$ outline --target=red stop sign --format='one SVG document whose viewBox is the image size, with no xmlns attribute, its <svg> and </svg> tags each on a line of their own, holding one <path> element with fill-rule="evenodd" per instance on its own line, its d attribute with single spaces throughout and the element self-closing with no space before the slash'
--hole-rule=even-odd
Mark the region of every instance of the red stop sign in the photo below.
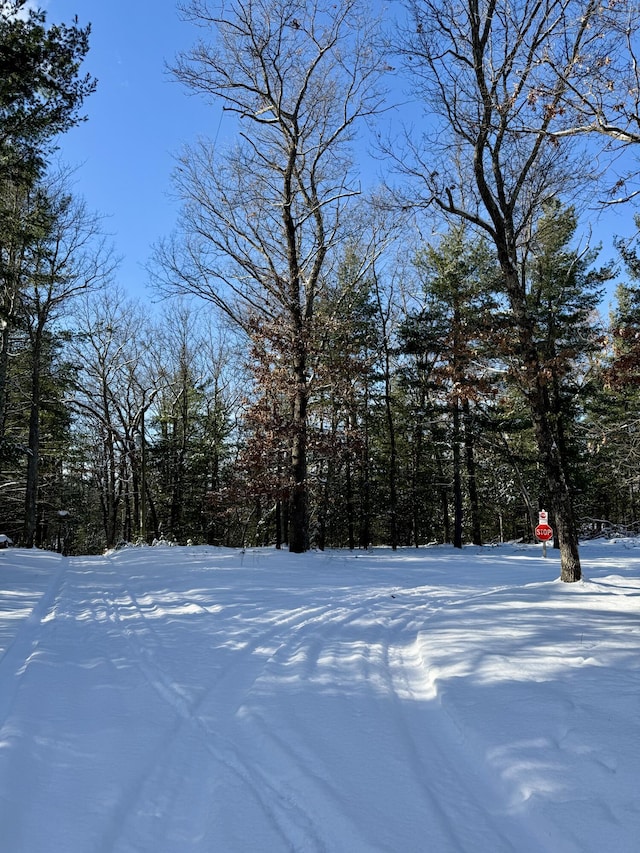
<svg viewBox="0 0 640 853">
<path fill-rule="evenodd" d="M 537 538 L 542 541 L 546 541 L 550 540 L 553 536 L 553 531 L 551 527 L 547 524 L 543 524 L 536 525 L 535 531 L 534 531 Z"/>
</svg>

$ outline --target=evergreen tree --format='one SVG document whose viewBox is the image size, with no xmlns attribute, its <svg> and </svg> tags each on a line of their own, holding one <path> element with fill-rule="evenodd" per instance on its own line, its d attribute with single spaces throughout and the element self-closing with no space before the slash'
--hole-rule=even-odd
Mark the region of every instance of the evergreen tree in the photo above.
<svg viewBox="0 0 640 853">
<path fill-rule="evenodd" d="M 334 280 L 326 284 L 319 302 L 316 320 L 317 352 L 313 376 L 314 391 L 311 414 L 313 457 L 316 471 L 314 488 L 317 544 L 322 548 L 328 542 L 335 545 L 347 544 L 350 549 L 369 546 L 371 539 L 371 466 L 369 437 L 371 426 L 371 401 L 375 380 L 377 333 L 375 328 L 371 273 L 367 266 L 367 254 L 353 244 L 345 252 L 339 263 Z"/>
<path fill-rule="evenodd" d="M 433 114 L 432 132 L 421 139 L 408 135 L 405 149 L 387 148 L 403 171 L 418 178 L 417 191 L 409 204 L 439 208 L 443 215 L 472 225 L 492 243 L 501 272 L 501 291 L 509 307 L 512 336 L 518 342 L 520 387 L 526 396 L 558 533 L 562 581 L 575 583 L 581 576 L 577 528 L 567 478 L 567 463 L 555 436 L 554 419 L 548 412 L 547 379 L 541 366 L 533 315 L 524 285 L 529 238 L 534 233 L 545 201 L 562 192 L 566 197 L 583 189 L 585 169 L 579 167 L 578 152 L 565 141 L 561 146 L 553 134 L 565 128 L 564 98 L 573 80 L 580 79 L 578 56 L 593 43 L 590 34 L 590 18 L 599 23 L 598 4 L 583 6 L 501 2 L 487 4 L 472 0 L 457 4 L 443 4 L 436 0 L 406 0 L 410 18 L 404 26 L 398 47 L 410 67 L 415 90 Z M 542 91 L 549 92 L 542 105 L 537 102 Z"/>
<path fill-rule="evenodd" d="M 96 81 L 89 75 L 80 76 L 80 68 L 89 48 L 90 26 L 80 27 L 76 18 L 71 25 L 55 24 L 47 26 L 45 12 L 32 8 L 26 0 L 0 0 L 0 182 L 10 181 L 26 187 L 41 175 L 56 136 L 64 132 L 82 120 L 80 113 L 84 99 L 95 90 Z"/>
<path fill-rule="evenodd" d="M 565 461 L 565 473 L 574 502 L 584 489 L 584 470 L 587 450 L 584 430 L 581 425 L 592 386 L 596 379 L 594 361 L 603 348 L 604 328 L 598 312 L 604 285 L 613 275 L 611 266 L 594 267 L 599 250 L 581 251 L 573 246 L 578 222 L 573 208 L 564 208 L 556 201 L 548 203 L 536 229 L 526 266 L 527 273 L 529 310 L 534 319 L 545 403 L 555 440 Z M 507 358 L 512 363 L 511 377 L 518 383 L 517 357 L 508 353 Z M 544 503 L 550 501 L 547 494 Z"/>
<path fill-rule="evenodd" d="M 634 250 L 620 244 L 621 253 L 631 280 L 619 284 L 616 290 L 616 301 L 610 319 L 608 348 L 598 366 L 599 383 L 591 393 L 586 429 L 590 453 L 588 489 L 589 513 L 594 531 L 618 525 L 630 528 L 640 520 L 640 480 L 638 473 L 640 462 L 640 290 L 636 283 L 640 267 Z"/>
<path fill-rule="evenodd" d="M 47 26 L 44 12 L 33 10 L 25 0 L 1 0 L 0 5 L 0 471 L 9 448 L 5 428 L 10 403 L 8 395 L 10 346 L 14 330 L 22 323 L 19 315 L 21 294 L 29 282 L 33 245 L 41 236 L 43 224 L 43 207 L 34 201 L 37 183 L 43 179 L 45 168 L 57 136 L 82 120 L 80 113 L 84 98 L 95 89 L 95 81 L 89 76 L 80 77 L 80 66 L 87 53 L 90 27 L 82 28 L 76 23 Z"/>
<path fill-rule="evenodd" d="M 488 342 L 494 331 L 492 322 L 495 306 L 496 262 L 484 241 L 471 239 L 463 226 L 451 229 L 437 246 L 428 247 L 417 254 L 415 265 L 422 283 L 424 303 L 420 311 L 408 315 L 401 330 L 404 352 L 413 357 L 412 369 L 405 375 L 410 384 L 422 384 L 422 406 L 430 402 L 431 444 L 429 448 L 438 458 L 438 481 L 443 502 L 442 514 L 446 538 L 450 535 L 455 546 L 462 547 L 464 493 L 466 483 L 466 503 L 469 508 L 471 540 L 478 545 L 481 541 L 481 528 L 479 511 L 473 406 L 489 389 L 485 367 L 489 361 Z M 449 497 L 453 504 L 453 532 L 449 526 Z"/>
</svg>

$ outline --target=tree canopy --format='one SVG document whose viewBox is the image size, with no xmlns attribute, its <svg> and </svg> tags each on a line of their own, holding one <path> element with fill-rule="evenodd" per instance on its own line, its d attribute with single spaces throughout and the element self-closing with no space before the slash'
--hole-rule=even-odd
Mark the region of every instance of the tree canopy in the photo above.
<svg viewBox="0 0 640 853">
<path fill-rule="evenodd" d="M 84 99 L 94 91 L 97 82 L 88 74 L 81 76 L 80 67 L 89 49 L 90 26 L 80 27 L 76 19 L 70 24 L 46 24 L 45 12 L 33 9 L 25 0 L 3 0 L 0 6 L 0 179 L 34 174 L 41 171 L 56 137 L 83 119 L 81 112 Z"/>
</svg>

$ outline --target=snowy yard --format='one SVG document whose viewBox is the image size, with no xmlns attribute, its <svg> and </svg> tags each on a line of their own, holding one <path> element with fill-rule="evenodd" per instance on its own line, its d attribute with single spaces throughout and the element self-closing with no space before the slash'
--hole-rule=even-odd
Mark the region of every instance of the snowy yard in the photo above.
<svg viewBox="0 0 640 853">
<path fill-rule="evenodd" d="M 107 556 L 64 559 L 52 553 L 9 549 L 0 552 L 0 849 L 2 853 L 503 853 L 603 853 L 636 853 L 640 844 L 640 543 L 626 541 L 582 546 L 584 582 L 561 585 L 556 553 L 543 560 L 540 546 L 450 549 L 290 554 L 269 549 L 238 551 L 202 547 L 127 549 Z"/>
</svg>

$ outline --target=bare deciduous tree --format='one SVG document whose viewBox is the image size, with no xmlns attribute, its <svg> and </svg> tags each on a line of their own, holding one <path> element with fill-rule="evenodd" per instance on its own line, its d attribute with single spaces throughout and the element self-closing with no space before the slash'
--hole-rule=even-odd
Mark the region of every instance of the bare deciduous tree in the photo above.
<svg viewBox="0 0 640 853">
<path fill-rule="evenodd" d="M 176 77 L 192 90 L 211 98 L 236 119 L 237 145 L 221 153 L 211 141 L 202 140 L 183 151 L 177 172 L 177 188 L 185 203 L 178 238 L 159 247 L 160 285 L 174 292 L 196 293 L 216 305 L 250 336 L 268 336 L 273 329 L 279 356 L 288 366 L 291 415 L 290 493 L 290 550 L 298 552 L 308 548 L 307 489 L 307 410 L 309 391 L 309 350 L 315 306 L 327 257 L 346 231 L 348 200 L 360 190 L 352 177 L 349 147 L 359 122 L 376 113 L 382 101 L 377 85 L 385 64 L 372 46 L 370 9 L 359 6 L 359 1 L 237 0 L 218 9 L 206 0 L 191 0 L 182 7 L 186 17 L 203 28 L 208 38 L 180 57 L 174 70 Z"/>
<path fill-rule="evenodd" d="M 148 354 L 153 333 L 139 305 L 132 300 L 127 300 L 119 287 L 113 286 L 83 300 L 76 310 L 76 321 L 83 332 L 73 340 L 69 350 L 81 368 L 71 404 L 77 416 L 76 429 L 90 437 L 91 455 L 90 472 L 99 496 L 104 536 L 107 547 L 113 547 L 120 537 L 130 540 L 135 534 L 144 532 L 143 510 L 144 474 L 142 456 L 144 452 L 144 418 L 158 391 L 162 378 L 156 379 L 148 364 Z"/>
<path fill-rule="evenodd" d="M 638 162 L 636 146 L 640 144 L 640 8 L 634 0 L 609 0 L 605 2 L 590 2 L 585 13 L 588 24 L 588 34 L 569 67 L 553 62 L 552 69 L 558 77 L 554 86 L 562 91 L 560 110 L 564 118 L 563 126 L 552 129 L 557 138 L 569 136 L 590 137 L 592 145 L 599 147 L 608 178 L 608 193 L 605 204 L 617 204 L 628 201 L 638 195 Z M 547 99 L 551 91 L 548 86 L 539 90 L 539 98 Z"/>
<path fill-rule="evenodd" d="M 571 80 L 577 79 L 580 54 L 595 36 L 590 26 L 598 4 L 568 0 L 546 0 L 539 2 L 492 0 L 407 0 L 409 23 L 401 34 L 400 49 L 413 73 L 414 88 L 432 110 L 433 132 L 426 140 L 412 137 L 402 153 L 394 152 L 402 168 L 420 181 L 423 189 L 421 203 L 435 206 L 448 218 L 464 220 L 489 237 L 497 252 L 504 296 L 513 321 L 512 355 L 517 354 L 516 377 L 529 406 L 561 551 L 562 580 L 575 581 L 581 577 L 577 530 L 573 513 L 569 475 L 549 401 L 547 372 L 542 368 L 535 332 L 534 314 L 527 291 L 527 245 L 545 203 L 552 197 L 573 194 L 584 177 L 578 152 L 560 144 L 552 134 L 567 127 L 563 107 Z"/>
</svg>

